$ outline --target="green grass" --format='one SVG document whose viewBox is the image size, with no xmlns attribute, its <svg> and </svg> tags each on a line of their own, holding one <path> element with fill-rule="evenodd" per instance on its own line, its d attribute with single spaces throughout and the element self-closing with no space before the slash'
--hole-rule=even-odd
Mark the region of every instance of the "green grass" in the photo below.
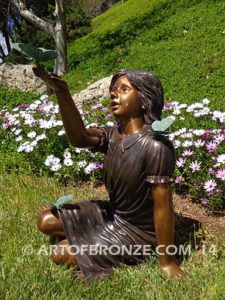
<svg viewBox="0 0 225 300">
<path fill-rule="evenodd" d="M 116 270 L 114 276 L 103 281 L 89 285 L 85 285 L 75 279 L 73 269 L 54 265 L 46 255 L 36 255 L 42 245 L 48 245 L 48 238 L 37 231 L 36 224 L 37 211 L 44 198 L 55 199 L 60 195 L 73 193 L 75 201 L 90 199 L 108 199 L 103 188 L 95 188 L 91 185 L 82 184 L 63 186 L 52 179 L 34 177 L 22 175 L 20 176 L 3 174 L 0 178 L 0 198 L 1 232 L 2 241 L 1 245 L 0 282 L 0 299 L 106 299 L 219 299 L 223 299 L 225 291 L 224 281 L 225 273 L 225 254 L 223 246 L 224 240 L 221 238 L 216 240 L 206 235 L 205 243 L 217 243 L 217 255 L 213 256 L 209 251 L 203 256 L 200 251 L 193 251 L 188 260 L 184 260 L 182 265 L 188 275 L 188 280 L 184 282 L 176 280 L 166 280 L 161 275 L 156 261 L 152 260 L 138 268 L 124 267 Z M 29 244 L 33 251 L 30 255 L 25 255 L 24 250 Z"/>
<path fill-rule="evenodd" d="M 14 107 L 23 103 L 27 103 L 25 104 L 31 103 L 35 100 L 37 99 L 38 94 L 31 92 L 25 92 L 15 88 L 16 89 L 9 89 L 2 86 L 0 86 L 0 109 L 2 109 L 5 105 L 5 107 L 10 108 Z"/>
<path fill-rule="evenodd" d="M 165 98 L 189 103 L 197 101 L 207 97 L 213 101 L 215 108 L 225 110 L 224 95 L 225 83 L 223 79 L 225 75 L 224 19 L 223 14 L 225 7 L 224 1 L 215 1 L 209 0 L 199 1 L 195 0 L 189 1 L 181 1 L 177 0 L 171 1 L 129 0 L 121 4 L 119 4 L 93 20 L 93 31 L 85 37 L 69 45 L 69 58 L 70 72 L 65 76 L 69 83 L 72 90 L 77 91 L 84 87 L 89 83 L 108 75 L 121 68 L 145 69 L 158 75 L 162 81 L 165 91 Z"/>
</svg>

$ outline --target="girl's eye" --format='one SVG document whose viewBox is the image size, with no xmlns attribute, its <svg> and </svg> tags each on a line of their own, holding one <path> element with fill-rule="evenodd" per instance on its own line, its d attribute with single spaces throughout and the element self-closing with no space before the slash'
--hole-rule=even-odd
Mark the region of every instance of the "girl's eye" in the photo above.
<svg viewBox="0 0 225 300">
<path fill-rule="evenodd" d="M 123 92 L 126 93 L 127 93 L 131 90 L 127 87 L 125 87 L 124 89 L 123 87 Z"/>
</svg>

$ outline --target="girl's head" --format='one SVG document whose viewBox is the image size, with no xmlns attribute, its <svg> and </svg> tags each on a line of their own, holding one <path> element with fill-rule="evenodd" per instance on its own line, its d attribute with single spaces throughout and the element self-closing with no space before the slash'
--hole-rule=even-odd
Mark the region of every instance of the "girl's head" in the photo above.
<svg viewBox="0 0 225 300">
<path fill-rule="evenodd" d="M 133 87 L 135 88 L 138 94 L 140 100 L 143 113 L 144 122 L 147 124 L 151 124 L 154 120 L 160 120 L 163 107 L 163 88 L 161 83 L 159 79 L 155 76 L 145 71 L 135 70 L 128 70 L 122 69 L 113 75 L 109 89 L 110 93 L 111 93 L 116 82 L 120 77 L 125 76 Z"/>
</svg>

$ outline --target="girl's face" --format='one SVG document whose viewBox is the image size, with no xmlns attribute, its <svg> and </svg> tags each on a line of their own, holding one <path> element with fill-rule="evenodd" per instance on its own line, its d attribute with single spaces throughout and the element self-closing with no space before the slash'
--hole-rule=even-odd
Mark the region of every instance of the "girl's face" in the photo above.
<svg viewBox="0 0 225 300">
<path fill-rule="evenodd" d="M 110 101 L 110 105 L 113 115 L 118 119 L 124 120 L 129 118 L 142 116 L 141 102 L 137 91 L 134 87 L 128 80 L 125 76 L 120 76 L 116 81 L 111 91 L 110 96 L 111 100 Z"/>
</svg>

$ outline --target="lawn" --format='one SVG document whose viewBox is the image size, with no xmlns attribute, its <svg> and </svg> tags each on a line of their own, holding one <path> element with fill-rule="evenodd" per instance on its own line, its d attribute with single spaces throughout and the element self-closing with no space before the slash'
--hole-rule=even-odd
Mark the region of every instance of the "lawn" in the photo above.
<svg viewBox="0 0 225 300">
<path fill-rule="evenodd" d="M 225 276 L 225 252 L 224 248 L 225 238 L 211 236 L 203 227 L 193 235 L 191 255 L 182 261 L 182 266 L 189 278 L 183 282 L 176 280 L 169 280 L 162 277 L 156 259 L 152 259 L 138 268 L 124 267 L 117 269 L 112 277 L 100 282 L 87 285 L 76 279 L 74 269 L 54 265 L 46 255 L 38 255 L 41 245 L 48 245 L 48 238 L 37 231 L 36 224 L 36 218 L 39 206 L 43 203 L 43 199 L 54 199 L 63 194 L 73 194 L 75 200 L 100 199 L 107 199 L 107 194 L 102 186 L 96 187 L 92 184 L 79 183 L 66 186 L 59 183 L 54 179 L 22 175 L 22 176 L 2 174 L 0 178 L 0 204 L 2 245 L 1 264 L 0 299 L 115 299 L 223 299 L 225 292 L 224 280 Z M 213 254 L 213 244 L 215 246 Z"/>
</svg>

